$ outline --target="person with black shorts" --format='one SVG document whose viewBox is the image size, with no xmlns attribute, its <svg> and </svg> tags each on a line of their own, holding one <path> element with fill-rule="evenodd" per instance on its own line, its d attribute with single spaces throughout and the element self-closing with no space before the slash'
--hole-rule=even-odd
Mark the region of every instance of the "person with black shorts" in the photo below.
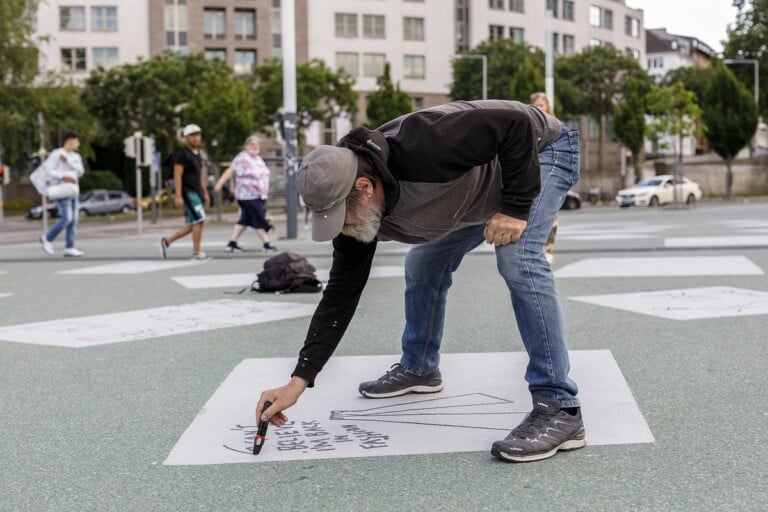
<svg viewBox="0 0 768 512">
<path fill-rule="evenodd" d="M 175 196 L 174 204 L 175 208 L 183 208 L 187 224 L 171 236 L 160 240 L 161 258 L 166 259 L 168 250 L 171 244 L 177 240 L 191 233 L 193 244 L 193 260 L 207 260 L 208 256 L 200 249 L 205 218 L 205 207 L 210 206 L 210 199 L 206 184 L 207 173 L 200 154 L 201 136 L 201 128 L 193 123 L 183 127 L 183 136 L 185 140 L 185 145 L 174 153 L 171 158 Z"/>
</svg>

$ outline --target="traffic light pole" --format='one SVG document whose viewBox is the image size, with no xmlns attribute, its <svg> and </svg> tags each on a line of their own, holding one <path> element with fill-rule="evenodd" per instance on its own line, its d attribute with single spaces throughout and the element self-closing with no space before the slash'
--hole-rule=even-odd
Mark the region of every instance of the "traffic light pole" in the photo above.
<svg viewBox="0 0 768 512">
<path fill-rule="evenodd" d="M 142 183 L 141 166 L 140 168 L 142 150 L 141 146 L 142 142 L 142 132 L 135 132 L 133 137 L 134 141 L 135 161 L 136 187 L 136 191 L 137 227 L 138 235 L 143 235 L 143 209 L 141 204 L 142 196 Z"/>
<path fill-rule="evenodd" d="M 296 119 L 297 99 L 295 42 L 295 21 L 294 0 L 283 0 L 281 7 L 283 76 L 284 128 L 284 158 L 286 178 L 286 203 L 287 239 L 297 239 L 297 221 L 298 193 L 295 182 L 296 163 L 298 159 L 297 148 Z"/>
</svg>

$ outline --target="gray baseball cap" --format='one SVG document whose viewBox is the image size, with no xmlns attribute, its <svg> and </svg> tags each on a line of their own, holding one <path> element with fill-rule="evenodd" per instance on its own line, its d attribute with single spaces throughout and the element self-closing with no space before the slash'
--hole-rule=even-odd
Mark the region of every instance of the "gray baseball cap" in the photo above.
<svg viewBox="0 0 768 512">
<path fill-rule="evenodd" d="M 341 231 L 344 225 L 346 210 L 346 199 L 354 185 L 357 174 L 358 161 L 353 151 L 349 149 L 335 146 L 323 145 L 316 148 L 305 156 L 295 176 L 295 180 L 304 202 L 313 213 L 312 226 L 312 240 L 317 241 L 326 241 L 335 238 Z"/>
</svg>

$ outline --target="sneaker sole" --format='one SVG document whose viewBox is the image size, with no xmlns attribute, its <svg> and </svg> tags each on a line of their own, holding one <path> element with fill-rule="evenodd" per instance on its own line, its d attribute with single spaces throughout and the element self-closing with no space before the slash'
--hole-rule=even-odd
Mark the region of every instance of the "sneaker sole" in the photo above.
<svg viewBox="0 0 768 512">
<path fill-rule="evenodd" d="M 509 454 L 495 447 L 492 447 L 491 454 L 503 461 L 516 462 L 530 462 L 537 461 L 549 458 L 553 456 L 559 451 L 570 451 L 582 448 L 586 446 L 586 439 L 572 439 L 565 442 L 549 451 L 530 455 L 515 455 Z"/>
<path fill-rule="evenodd" d="M 358 391 L 365 397 L 375 399 L 382 398 L 388 398 L 400 396 L 412 393 L 424 394 L 431 393 L 436 393 L 443 390 L 443 385 L 441 384 L 437 386 L 427 386 L 421 385 L 413 386 L 386 393 L 373 393 L 361 390 Z"/>
</svg>

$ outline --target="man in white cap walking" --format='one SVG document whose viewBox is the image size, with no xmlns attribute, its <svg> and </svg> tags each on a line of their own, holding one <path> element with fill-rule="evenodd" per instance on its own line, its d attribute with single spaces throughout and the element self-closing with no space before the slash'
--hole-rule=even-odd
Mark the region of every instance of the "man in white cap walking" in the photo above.
<svg viewBox="0 0 768 512">
<path fill-rule="evenodd" d="M 505 461 L 523 462 L 549 458 L 559 451 L 582 448 L 586 443 L 577 386 L 569 376 L 570 369 L 561 311 L 551 270 L 543 249 L 552 223 L 568 191 L 579 179 L 579 134 L 532 106 L 512 101 L 486 100 L 444 104 L 397 118 L 372 131 L 361 127 L 352 131 L 335 146 L 319 146 L 305 157 L 295 179 L 305 202 L 313 211 L 313 240 L 333 240 L 333 261 L 327 286 L 315 313 L 290 381 L 284 387 L 263 391 L 256 411 L 259 419 L 281 425 L 287 420 L 284 413 L 315 380 L 339 342 L 353 316 L 367 280 L 378 241 L 392 240 L 413 244 L 405 259 L 405 322 L 401 359 L 377 379 L 359 384 L 359 392 L 367 398 L 389 398 L 411 393 L 436 393 L 444 389 L 439 364 L 448 290 L 454 273 L 467 253 L 485 241 L 496 246 L 496 267 L 510 292 L 515 320 L 530 361 L 525 374 L 534 409 L 505 438 L 492 443 L 491 454 Z M 505 327 L 512 318 L 503 318 Z"/>
<path fill-rule="evenodd" d="M 182 134 L 186 144 L 174 153 L 170 159 L 172 168 L 173 184 L 175 195 L 174 204 L 175 208 L 183 208 L 186 219 L 186 225 L 168 238 L 161 238 L 160 243 L 161 258 L 166 259 L 168 250 L 171 244 L 176 240 L 192 233 L 193 251 L 192 259 L 201 261 L 209 259 L 201 249 L 202 232 L 205 220 L 205 207 L 210 206 L 210 199 L 207 188 L 207 172 L 201 158 L 200 150 L 201 140 L 201 128 L 195 124 L 188 124 L 183 129 Z"/>
</svg>

